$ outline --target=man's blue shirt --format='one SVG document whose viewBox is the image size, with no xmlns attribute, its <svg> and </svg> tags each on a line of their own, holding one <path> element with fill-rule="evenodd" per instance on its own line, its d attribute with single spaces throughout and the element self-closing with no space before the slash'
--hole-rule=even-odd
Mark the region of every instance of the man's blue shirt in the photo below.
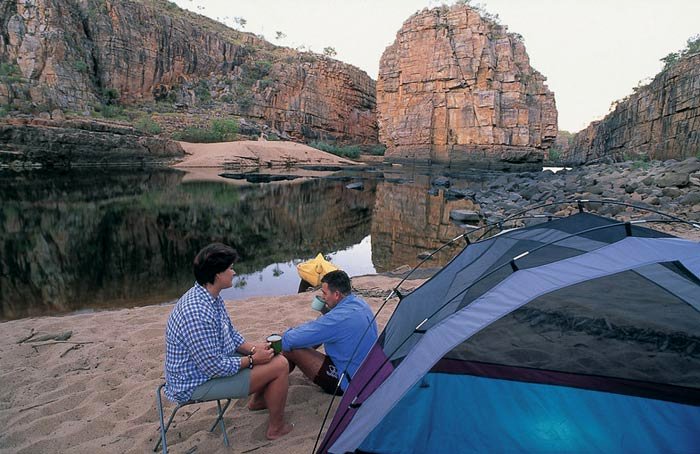
<svg viewBox="0 0 700 454">
<path fill-rule="evenodd" d="M 166 330 L 166 345 L 165 376 L 166 380 L 165 395 L 173 401 L 182 402 L 189 400 L 195 388 L 211 378 L 234 375 L 240 370 L 240 358 L 233 356 L 239 346 L 244 343 L 244 338 L 233 327 L 220 295 L 214 299 L 202 285 L 196 284 L 179 299 L 169 317 Z"/>
<path fill-rule="evenodd" d="M 377 326 L 371 309 L 366 302 L 354 294 L 350 294 L 344 298 L 331 310 L 326 314 L 318 318 L 286 331 L 283 336 L 282 341 L 283 351 L 313 347 L 323 343 L 327 354 L 341 373 L 345 371 L 353 376 L 372 347 L 377 339 Z M 340 386 L 344 391 L 348 385 L 347 378 L 344 378 Z"/>
</svg>

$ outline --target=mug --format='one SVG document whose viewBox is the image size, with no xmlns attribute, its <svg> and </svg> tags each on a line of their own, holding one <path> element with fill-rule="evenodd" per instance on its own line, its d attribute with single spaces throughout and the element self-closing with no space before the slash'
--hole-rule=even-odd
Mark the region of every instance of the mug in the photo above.
<svg viewBox="0 0 700 454">
<path fill-rule="evenodd" d="M 277 354 L 281 353 L 282 349 L 282 341 L 281 343 L 282 337 L 278 334 L 273 334 L 269 336 L 268 336 L 266 340 L 270 343 L 273 349 L 275 354 Z"/>
<path fill-rule="evenodd" d="M 324 301 L 318 296 L 314 296 L 314 297 L 311 304 L 311 308 L 316 311 L 320 311 L 319 312 L 323 310 L 325 306 L 325 301 Z"/>
</svg>

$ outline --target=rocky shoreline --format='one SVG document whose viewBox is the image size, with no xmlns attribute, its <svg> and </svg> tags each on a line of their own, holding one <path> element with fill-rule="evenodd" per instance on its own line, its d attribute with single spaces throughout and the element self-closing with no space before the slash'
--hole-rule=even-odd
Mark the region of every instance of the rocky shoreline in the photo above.
<svg viewBox="0 0 700 454">
<path fill-rule="evenodd" d="M 81 166 L 91 166 L 110 167 L 127 166 L 131 167 L 168 165 L 177 159 L 184 157 L 185 152 L 177 141 L 144 134 L 130 125 L 84 119 L 14 118 L 0 122 L 0 168 L 63 168 Z"/>
<path fill-rule="evenodd" d="M 581 200 L 601 201 L 603 203 L 587 203 L 585 208 L 598 214 L 622 220 L 639 219 L 662 219 L 655 211 L 665 213 L 695 223 L 695 227 L 683 223 L 653 224 L 654 229 L 671 230 L 678 235 L 700 239 L 700 159 L 695 157 L 680 161 L 673 160 L 648 162 L 630 161 L 620 163 L 600 164 L 563 169 L 557 172 L 546 170 L 541 172 L 507 173 L 497 176 L 480 190 L 452 188 L 447 189 L 446 198 L 471 198 L 480 208 L 480 216 L 486 224 L 499 222 L 524 209 L 542 206 L 537 212 L 555 216 L 565 216 L 578 210 L 576 204 L 559 204 L 564 201 Z M 450 186 L 450 175 L 448 171 L 447 176 L 433 181 L 434 185 Z"/>
</svg>

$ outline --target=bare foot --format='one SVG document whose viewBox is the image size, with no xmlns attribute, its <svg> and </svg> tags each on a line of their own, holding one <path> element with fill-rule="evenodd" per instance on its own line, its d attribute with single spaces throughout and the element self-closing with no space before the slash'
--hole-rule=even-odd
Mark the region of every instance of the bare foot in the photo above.
<svg viewBox="0 0 700 454">
<path fill-rule="evenodd" d="M 273 430 L 269 427 L 265 437 L 269 440 L 275 440 L 291 432 L 294 427 L 293 423 L 285 424 L 281 429 L 277 430 Z"/>
<path fill-rule="evenodd" d="M 252 398 L 251 398 L 248 404 L 248 409 L 251 411 L 257 411 L 267 409 L 266 403 L 265 402 L 263 398 L 260 398 L 254 397 Z"/>
</svg>

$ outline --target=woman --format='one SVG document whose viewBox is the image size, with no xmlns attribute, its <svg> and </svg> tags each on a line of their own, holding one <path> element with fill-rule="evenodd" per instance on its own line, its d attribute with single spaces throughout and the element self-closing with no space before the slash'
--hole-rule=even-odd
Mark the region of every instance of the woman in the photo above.
<svg viewBox="0 0 700 454">
<path fill-rule="evenodd" d="M 288 389 L 288 363 L 282 354 L 276 356 L 268 343 L 254 344 L 245 341 L 242 335 L 233 327 L 220 295 L 221 290 L 231 287 L 234 275 L 233 264 L 237 258 L 236 250 L 219 242 L 204 247 L 194 259 L 194 274 L 197 282 L 178 301 L 169 317 L 166 331 L 165 394 L 170 400 L 181 403 L 190 400 L 207 400 L 245 397 L 254 394 L 248 406 L 252 410 L 269 408 L 269 418 L 266 437 L 272 441 L 290 432 L 294 426 L 285 422 L 284 413 Z"/>
</svg>

